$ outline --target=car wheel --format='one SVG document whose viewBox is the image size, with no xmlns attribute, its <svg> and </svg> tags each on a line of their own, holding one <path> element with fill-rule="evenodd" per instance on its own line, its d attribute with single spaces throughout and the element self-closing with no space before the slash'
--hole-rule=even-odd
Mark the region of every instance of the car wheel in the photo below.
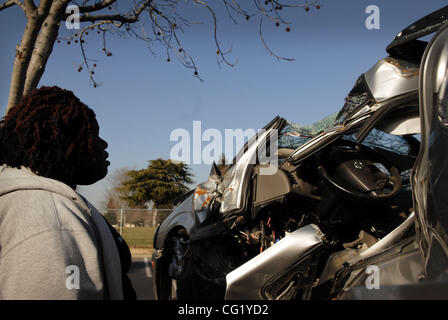
<svg viewBox="0 0 448 320">
<path fill-rule="evenodd" d="M 223 299 L 225 291 L 225 277 L 218 280 L 213 272 L 214 268 L 210 268 L 210 261 L 222 257 L 208 256 L 207 252 L 203 252 L 204 248 L 198 249 L 198 244 L 193 244 L 194 248 L 190 242 L 188 236 L 184 230 L 180 230 L 171 235 L 165 246 L 164 252 L 166 253 L 165 260 L 163 264 L 160 284 L 160 292 L 159 297 L 163 300 L 173 300 L 198 299 L 202 300 L 213 299 L 211 300 Z M 200 250 L 195 255 L 193 250 Z"/>
</svg>

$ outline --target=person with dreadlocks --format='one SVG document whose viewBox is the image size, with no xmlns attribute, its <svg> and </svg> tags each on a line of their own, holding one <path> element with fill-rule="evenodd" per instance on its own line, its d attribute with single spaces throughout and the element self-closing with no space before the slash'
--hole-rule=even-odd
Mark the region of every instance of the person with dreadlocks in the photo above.
<svg viewBox="0 0 448 320">
<path fill-rule="evenodd" d="M 135 299 L 135 293 L 127 276 L 131 262 L 129 248 L 116 231 L 90 203 L 76 191 L 77 185 L 93 184 L 106 176 L 109 164 L 106 142 L 99 137 L 99 128 L 93 111 L 79 100 L 72 92 L 58 87 L 40 87 L 23 98 L 0 122 L 0 299 Z"/>
</svg>

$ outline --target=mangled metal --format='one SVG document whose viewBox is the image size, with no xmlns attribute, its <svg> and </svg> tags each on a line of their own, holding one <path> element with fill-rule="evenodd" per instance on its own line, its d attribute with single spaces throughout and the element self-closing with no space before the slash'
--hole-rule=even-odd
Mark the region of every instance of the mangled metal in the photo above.
<svg viewBox="0 0 448 320">
<path fill-rule="evenodd" d="M 373 98 L 378 102 L 390 98 L 391 96 L 395 96 L 415 90 L 418 86 L 419 65 L 388 57 L 380 61 L 365 74 L 365 78 L 367 85 L 371 91 Z"/>
<path fill-rule="evenodd" d="M 400 35 L 389 49 L 392 55 L 379 61 L 368 71 L 359 77 L 339 113 L 331 115 L 314 126 L 302 126 L 278 117 L 273 120 L 244 146 L 225 173 L 221 174 L 213 167 L 208 181 L 199 185 L 158 229 L 155 244 L 156 288 L 159 297 L 165 298 L 170 279 L 186 279 L 177 286 L 190 294 L 190 298 L 245 299 L 339 299 L 378 298 L 381 286 L 370 286 L 371 270 L 379 273 L 373 278 L 380 283 L 386 298 L 414 297 L 410 290 L 419 293 L 418 284 L 423 282 L 425 287 L 438 289 L 431 294 L 437 297 L 445 293 L 440 285 L 448 275 L 448 219 L 445 187 L 448 180 L 448 158 L 443 155 L 448 146 L 448 25 L 440 30 L 429 45 L 414 41 L 411 30 L 404 32 L 411 42 L 403 42 Z M 273 144 L 277 146 L 278 163 L 268 165 L 259 160 L 259 151 Z M 426 30 L 434 28 L 423 20 L 419 25 Z M 262 170 L 273 167 L 275 171 L 269 175 L 263 175 Z M 430 17 L 439 27 L 444 25 L 438 17 Z M 168 275 L 156 270 L 169 270 Z"/>
<path fill-rule="evenodd" d="M 225 299 L 230 300 L 245 299 L 247 300 L 264 299 L 268 294 L 270 299 L 280 299 L 284 298 L 288 290 L 292 290 L 294 281 L 298 281 L 300 276 L 295 273 L 290 273 L 291 279 L 285 281 L 288 285 L 282 290 L 275 291 L 278 294 L 273 294 L 274 289 L 268 288 L 279 278 L 288 273 L 288 268 L 294 268 L 301 263 L 297 261 L 297 257 L 301 257 L 305 260 L 310 253 L 316 251 L 324 245 L 323 235 L 316 225 L 308 225 L 286 236 L 280 241 L 238 268 L 226 275 L 227 285 Z"/>
<path fill-rule="evenodd" d="M 422 67 L 421 81 L 422 91 L 420 97 L 420 104 L 422 127 L 422 149 L 417 160 L 412 177 L 415 193 L 415 201 L 414 205 L 417 217 L 418 229 L 421 234 L 421 246 L 428 249 L 426 265 L 430 265 L 433 257 L 441 263 L 448 265 L 445 258 L 439 258 L 432 252 L 438 252 L 435 248 L 440 247 L 442 251 L 448 254 L 448 221 L 446 195 L 446 182 L 448 178 L 448 162 L 444 152 L 448 146 L 446 119 L 445 115 L 448 107 L 447 102 L 448 43 L 448 28 L 446 27 L 440 31 L 436 41 L 432 42 L 426 53 L 424 63 Z M 429 271 L 428 276 L 432 277 L 436 276 Z"/>
</svg>

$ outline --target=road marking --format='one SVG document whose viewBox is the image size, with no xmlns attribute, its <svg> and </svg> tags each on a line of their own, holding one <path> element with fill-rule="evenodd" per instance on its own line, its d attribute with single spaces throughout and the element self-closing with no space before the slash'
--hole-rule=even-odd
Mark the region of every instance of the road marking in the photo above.
<svg viewBox="0 0 448 320">
<path fill-rule="evenodd" d="M 146 256 L 144 259 L 145 267 L 146 275 L 148 278 L 152 277 L 152 274 L 148 259 Z"/>
</svg>

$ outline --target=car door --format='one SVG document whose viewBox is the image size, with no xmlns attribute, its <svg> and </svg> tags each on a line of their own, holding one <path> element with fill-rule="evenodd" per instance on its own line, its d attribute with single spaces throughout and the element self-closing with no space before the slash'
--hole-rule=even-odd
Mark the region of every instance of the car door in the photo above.
<svg viewBox="0 0 448 320">
<path fill-rule="evenodd" d="M 420 76 L 420 103 L 421 129 L 421 148 L 412 176 L 415 214 L 417 218 L 416 228 L 419 242 L 425 257 L 425 272 L 424 277 L 429 280 L 438 278 L 448 270 L 448 24 L 444 24 L 428 45 L 422 60 Z"/>
<path fill-rule="evenodd" d="M 244 211 L 248 205 L 249 187 L 253 168 L 259 161 L 259 155 L 267 153 L 267 141 L 278 141 L 278 133 L 286 124 L 286 120 L 277 116 L 246 143 L 237 155 L 232 162 L 233 164 L 228 170 L 221 185 L 222 193 L 220 212 L 224 217 Z"/>
</svg>

